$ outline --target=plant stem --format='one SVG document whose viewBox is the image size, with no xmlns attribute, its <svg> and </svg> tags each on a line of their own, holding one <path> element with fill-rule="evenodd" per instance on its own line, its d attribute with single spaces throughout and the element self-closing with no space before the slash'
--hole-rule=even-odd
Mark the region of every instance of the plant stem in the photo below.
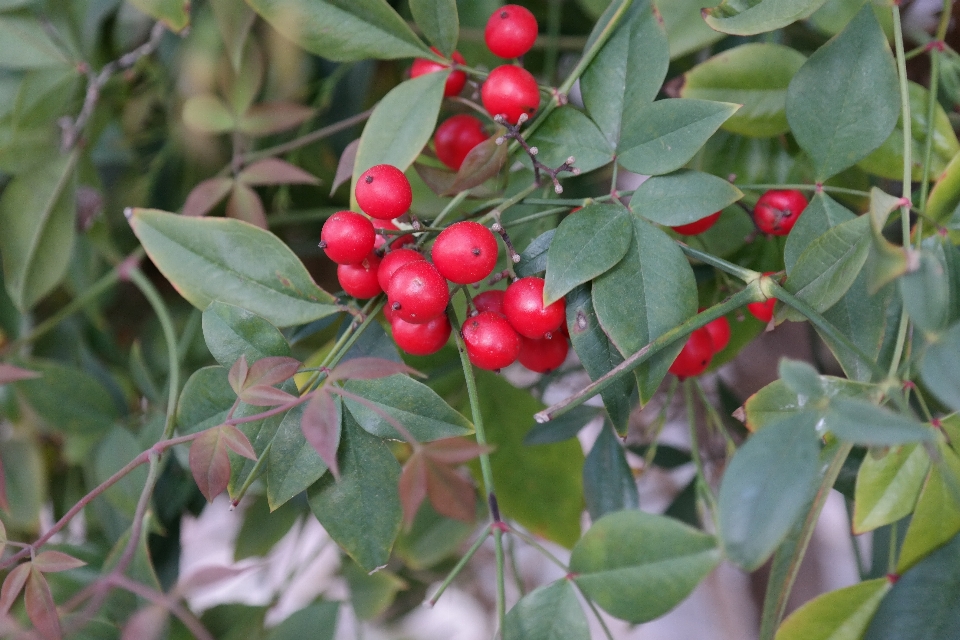
<svg viewBox="0 0 960 640">
<path fill-rule="evenodd" d="M 365 111 L 292 140 L 272 147 L 247 153 L 240 156 L 241 163 L 245 165 L 261 159 L 277 156 L 302 147 L 348 129 L 368 119 L 373 112 L 373 108 Z"/>
<path fill-rule="evenodd" d="M 492 210 L 485 215 L 478 219 L 479 223 L 484 224 L 491 220 L 496 220 L 497 216 L 501 214 L 511 207 L 518 203 L 531 193 L 537 190 L 541 186 L 534 182 L 513 196 L 507 199 L 498 205 Z"/>
<path fill-rule="evenodd" d="M 686 256 L 714 267 L 724 272 L 734 276 L 746 283 L 749 283 L 759 278 L 761 274 L 717 257 L 709 253 L 698 250 L 678 240 L 677 244 Z"/>
<path fill-rule="evenodd" d="M 503 228 L 510 228 L 518 226 L 556 215 L 570 209 L 571 208 L 566 206 L 549 209 L 502 224 Z"/>
<path fill-rule="evenodd" d="M 736 187 L 742 190 L 747 190 L 756 191 L 774 189 L 788 189 L 804 191 L 822 191 L 830 193 L 834 193 L 866 197 L 870 196 L 870 192 L 859 190 L 820 184 L 735 184 Z"/>
<path fill-rule="evenodd" d="M 201 621 L 175 599 L 163 593 L 158 592 L 142 584 L 124 576 L 113 576 L 110 580 L 111 585 L 130 592 L 168 610 L 181 621 L 197 640 L 214 640 L 214 636 L 204 627 Z"/>
<path fill-rule="evenodd" d="M 457 563 L 428 602 L 431 607 L 435 606 L 440 597 L 479 549 L 485 541 L 491 534 L 492 530 L 490 527 L 486 527 L 483 534 L 478 537 L 470 548 L 461 559 Z"/>
<path fill-rule="evenodd" d="M 511 534 L 516 536 L 537 550 L 546 558 L 565 572 L 569 572 L 569 567 L 537 541 L 534 537 L 520 530 L 515 527 L 511 526 L 509 530 Z"/>
<path fill-rule="evenodd" d="M 703 492 L 709 507 L 711 519 L 714 523 L 714 529 L 718 530 L 716 519 L 719 511 L 716 497 L 707 477 L 700 450 L 695 407 L 691 385 L 696 383 L 696 379 L 688 379 L 683 381 L 683 392 L 690 433 L 691 453 L 695 464 L 698 481 L 703 488 Z"/>
<path fill-rule="evenodd" d="M 587 594 L 577 585 L 575 581 L 571 579 L 571 581 L 577 588 L 581 595 L 600 625 L 607 640 L 614 640 L 613 636 L 597 606 Z"/>
<path fill-rule="evenodd" d="M 547 13 L 547 33 L 544 60 L 543 75 L 548 83 L 554 84 L 560 47 L 559 42 L 561 28 L 562 8 L 563 0 L 548 0 Z"/>
<path fill-rule="evenodd" d="M 442 211 L 436 216 L 432 222 L 432 227 L 438 227 L 443 220 L 465 200 L 469 192 L 470 191 L 461 191 L 449 201 Z M 423 234 L 417 241 L 416 246 L 421 247 L 426 240 L 428 234 Z"/>
</svg>

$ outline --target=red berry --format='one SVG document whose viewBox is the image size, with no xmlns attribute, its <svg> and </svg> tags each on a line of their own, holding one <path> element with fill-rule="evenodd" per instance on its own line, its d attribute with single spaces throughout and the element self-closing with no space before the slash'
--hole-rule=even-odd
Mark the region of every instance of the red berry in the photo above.
<svg viewBox="0 0 960 640">
<path fill-rule="evenodd" d="M 473 297 L 473 304 L 478 313 L 487 311 L 503 315 L 503 300 L 505 292 L 501 290 L 488 290 Z"/>
<path fill-rule="evenodd" d="M 518 357 L 520 349 L 520 337 L 510 324 L 503 316 L 490 312 L 483 312 L 467 319 L 462 327 L 462 334 L 470 361 L 479 368 L 489 370 L 497 370 L 512 364 Z"/>
<path fill-rule="evenodd" d="M 759 302 L 748 303 L 747 306 L 748 311 L 756 318 L 762 322 L 767 323 L 773 318 L 774 313 L 774 309 L 776 302 L 776 298 L 772 298 L 765 301 Z"/>
<path fill-rule="evenodd" d="M 403 214 L 408 210 L 412 202 L 412 191 L 408 180 L 399 169 L 391 165 L 375 165 L 363 173 L 358 180 L 355 189 L 355 194 L 358 204 L 363 211 L 372 217 L 384 220 L 390 220 Z"/>
<path fill-rule="evenodd" d="M 395 272 L 401 267 L 411 262 L 425 260 L 424 256 L 416 250 L 403 248 L 391 251 L 384 256 L 380 264 L 378 272 L 378 281 L 381 287 L 384 291 L 388 290 L 390 280 Z"/>
<path fill-rule="evenodd" d="M 543 301 L 543 292 L 545 281 L 540 278 L 531 276 L 520 279 L 510 284 L 506 290 L 503 302 L 503 313 L 518 333 L 529 338 L 539 339 L 544 338 L 547 334 L 558 330 L 565 321 L 565 302 L 562 298 L 544 308 Z"/>
<path fill-rule="evenodd" d="M 420 58 L 416 58 L 412 66 L 410 73 L 411 79 L 426 74 L 449 69 L 450 65 L 441 64 L 431 60 Z M 443 95 L 449 97 L 458 95 L 462 90 L 465 85 L 467 78 L 466 72 L 460 70 L 455 70 L 451 72 L 446 81 Z M 465 59 L 458 51 L 454 51 L 451 57 L 454 62 L 462 65 L 465 64 Z M 430 47 L 435 54 L 442 55 L 435 47 Z"/>
<path fill-rule="evenodd" d="M 682 235 L 696 235 L 704 232 L 711 228 L 720 217 L 721 212 L 719 211 L 706 217 L 691 223 L 672 227 L 673 230 Z"/>
<path fill-rule="evenodd" d="M 393 235 L 386 235 L 376 234 L 374 249 L 380 249 L 389 243 L 390 249 L 394 250 L 416 244 L 413 234 Z M 379 220 L 375 219 L 371 221 L 374 229 L 379 229 L 398 230 L 399 228 L 392 222 L 388 220 Z"/>
<path fill-rule="evenodd" d="M 423 324 L 444 313 L 449 300 L 447 282 L 434 266 L 423 259 L 403 265 L 395 271 L 389 282 L 387 304 L 393 308 L 394 316 L 413 324 Z"/>
<path fill-rule="evenodd" d="M 381 258 L 372 252 L 364 260 L 355 264 L 342 264 L 338 266 L 337 271 L 338 282 L 347 294 L 359 299 L 371 298 L 382 292 L 377 276 Z"/>
<path fill-rule="evenodd" d="M 799 190 L 770 190 L 763 194 L 758 200 L 754 208 L 753 217 L 755 224 L 761 232 L 773 235 L 787 235 L 809 202 Z"/>
<path fill-rule="evenodd" d="M 509 123 L 516 124 L 523 113 L 529 117 L 536 113 L 540 103 L 539 89 L 533 76 L 523 68 L 511 65 L 503 65 L 492 70 L 482 86 L 481 96 L 484 107 L 492 116 L 503 115 Z"/>
<path fill-rule="evenodd" d="M 486 43 L 491 52 L 502 58 L 512 58 L 524 55 L 533 45 L 537 37 L 538 25 L 535 17 L 528 9 L 517 5 L 506 5 L 492 13 L 487 23 L 484 34 Z"/>
<path fill-rule="evenodd" d="M 729 343 L 731 336 L 731 331 L 729 323 L 724 315 L 706 324 L 703 328 L 710 336 L 713 347 L 713 353 L 721 352 Z"/>
<path fill-rule="evenodd" d="M 696 330 L 688 337 L 687 341 L 675 360 L 668 369 L 669 372 L 681 378 L 696 376 L 706 370 L 710 363 L 713 353 L 713 347 L 709 333 L 702 328 Z"/>
<path fill-rule="evenodd" d="M 370 220 L 361 214 L 350 211 L 341 211 L 334 214 L 325 221 L 321 233 L 321 246 L 328 257 L 338 264 L 353 264 L 361 261 L 373 250 L 376 238 L 374 227 Z"/>
<path fill-rule="evenodd" d="M 438 127 L 434 136 L 434 143 L 438 159 L 453 170 L 459 170 L 465 158 L 472 149 L 486 140 L 487 136 L 483 129 L 483 124 L 479 119 L 467 114 L 460 114 L 449 118 Z"/>
<path fill-rule="evenodd" d="M 426 323 L 420 324 L 409 323 L 399 318 L 394 318 L 391 322 L 394 341 L 404 351 L 410 354 L 423 356 L 435 353 L 441 349 L 447 342 L 451 333 L 451 326 L 446 315 L 442 314 Z"/>
<path fill-rule="evenodd" d="M 438 235 L 433 245 L 431 255 L 436 269 L 447 279 L 457 284 L 473 284 L 489 276 L 496 264 L 498 251 L 496 239 L 488 228 L 476 222 L 465 221 L 452 224 Z"/>
<path fill-rule="evenodd" d="M 559 367 L 565 360 L 569 349 L 569 345 L 565 337 L 559 334 L 551 338 L 533 339 L 521 336 L 520 340 L 521 344 L 518 358 L 521 364 L 532 371 L 540 373 L 546 373 Z"/>
</svg>

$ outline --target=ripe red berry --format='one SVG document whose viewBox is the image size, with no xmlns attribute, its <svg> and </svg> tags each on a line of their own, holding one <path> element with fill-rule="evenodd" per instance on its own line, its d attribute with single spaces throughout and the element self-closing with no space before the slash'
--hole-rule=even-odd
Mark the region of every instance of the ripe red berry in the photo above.
<svg viewBox="0 0 960 640">
<path fill-rule="evenodd" d="M 337 271 L 338 282 L 347 294 L 359 299 L 371 298 L 382 292 L 377 276 L 381 258 L 372 252 L 358 264 L 342 264 L 338 266 Z"/>
<path fill-rule="evenodd" d="M 483 312 L 466 319 L 462 329 L 462 334 L 470 361 L 480 369 L 495 370 L 511 365 L 517 358 L 520 350 L 520 337 L 510 324 L 503 316 L 490 312 Z"/>
<path fill-rule="evenodd" d="M 476 222 L 465 221 L 452 224 L 438 235 L 433 245 L 431 255 L 436 269 L 447 279 L 457 284 L 473 284 L 487 277 L 496 265 L 498 250 L 496 238 L 488 228 Z"/>
<path fill-rule="evenodd" d="M 762 322 L 767 323 L 773 318 L 774 313 L 774 309 L 776 302 L 776 298 L 771 298 L 765 301 L 749 303 L 746 305 L 749 312 L 756 318 Z"/>
<path fill-rule="evenodd" d="M 704 232 L 711 228 L 716 223 L 722 213 L 719 211 L 706 217 L 691 223 L 672 227 L 673 230 L 682 235 L 696 235 Z"/>
<path fill-rule="evenodd" d="M 517 5 L 505 5 L 493 13 L 487 22 L 484 35 L 487 46 L 491 52 L 502 58 L 512 58 L 524 55 L 533 45 L 537 37 L 538 25 L 535 17 L 528 9 Z"/>
<path fill-rule="evenodd" d="M 415 78 L 422 75 L 439 71 L 450 68 L 450 65 L 441 64 L 431 60 L 420 58 L 416 58 L 412 66 L 410 73 L 411 78 Z M 450 97 L 458 95 L 462 90 L 465 85 L 467 78 L 466 72 L 459 70 L 455 70 L 451 72 L 446 81 L 444 89 L 444 96 Z M 465 64 L 465 59 L 458 51 L 454 51 L 451 57 L 454 62 L 460 64 Z M 430 47 L 433 52 L 442 55 L 435 47 Z"/>
<path fill-rule="evenodd" d="M 764 233 L 774 235 L 787 235 L 809 202 L 799 190 L 770 190 L 763 194 L 758 200 L 754 208 L 753 219 L 758 229 Z"/>
<path fill-rule="evenodd" d="M 503 303 L 503 313 L 518 333 L 529 338 L 539 339 L 547 336 L 547 334 L 558 330 L 565 321 L 565 300 L 559 299 L 544 308 L 543 301 L 544 279 L 532 276 L 520 279 L 510 284 L 505 292 Z"/>
<path fill-rule="evenodd" d="M 551 338 L 533 339 L 520 336 L 521 345 L 518 359 L 526 368 L 539 373 L 546 373 L 559 367 L 565 360 L 570 346 L 565 338 L 559 333 Z"/>
<path fill-rule="evenodd" d="M 394 318 L 391 322 L 392 331 L 394 340 L 401 349 L 409 354 L 424 356 L 435 353 L 441 349 L 447 342 L 451 333 L 451 327 L 447 315 L 443 314 L 426 323 L 420 324 L 409 323 L 399 318 Z"/>
<path fill-rule="evenodd" d="M 682 379 L 698 375 L 708 368 L 714 351 L 709 333 L 703 328 L 696 330 L 688 337 L 687 341 L 668 371 Z"/>
<path fill-rule="evenodd" d="M 325 221 L 321 233 L 321 247 L 329 258 L 339 264 L 353 264 L 361 261 L 373 250 L 376 238 L 374 227 L 370 220 L 361 214 L 350 211 L 341 211 L 334 214 Z"/>
<path fill-rule="evenodd" d="M 533 76 L 523 68 L 512 65 L 503 65 L 492 70 L 482 86 L 481 96 L 484 107 L 492 116 L 503 115 L 509 123 L 516 124 L 523 113 L 529 117 L 536 113 L 540 103 L 539 89 Z"/>
<path fill-rule="evenodd" d="M 384 291 L 388 290 L 390 280 L 395 272 L 401 267 L 411 262 L 426 260 L 425 257 L 418 251 L 411 249 L 402 248 L 393 250 L 386 254 L 381 261 L 378 273 L 378 281 L 381 287 Z"/>
<path fill-rule="evenodd" d="M 731 331 L 729 323 L 724 315 L 706 324 L 703 328 L 710 336 L 713 347 L 713 353 L 721 352 L 729 343 L 731 336 Z"/>
<path fill-rule="evenodd" d="M 447 282 L 433 266 L 424 260 L 411 262 L 398 268 L 391 277 L 387 291 L 388 297 L 387 305 L 392 307 L 394 316 L 413 324 L 423 324 L 444 313 L 449 300 Z"/>
<path fill-rule="evenodd" d="M 486 140 L 488 136 L 483 129 L 483 124 L 479 119 L 467 114 L 460 114 L 452 117 L 443 122 L 437 129 L 434 136 L 434 143 L 437 156 L 444 164 L 454 170 L 459 170 L 469 152 L 475 147 Z"/>
<path fill-rule="evenodd" d="M 503 300 L 505 292 L 502 290 L 488 290 L 473 297 L 473 304 L 477 312 L 483 312 L 488 311 L 503 315 Z"/>
<path fill-rule="evenodd" d="M 412 234 L 392 235 L 382 235 L 378 233 L 375 240 L 374 249 L 380 249 L 389 243 L 390 249 L 395 250 L 401 248 L 410 246 L 415 244 L 415 239 Z M 398 230 L 399 228 L 392 222 L 388 220 L 379 220 L 375 219 L 371 221 L 375 230 L 379 229 Z"/>
<path fill-rule="evenodd" d="M 399 169 L 391 165 L 375 165 L 363 173 L 358 180 L 355 189 L 355 194 L 358 204 L 363 211 L 372 217 L 384 220 L 390 220 L 403 214 L 408 210 L 412 202 L 412 191 L 408 180 Z"/>
</svg>

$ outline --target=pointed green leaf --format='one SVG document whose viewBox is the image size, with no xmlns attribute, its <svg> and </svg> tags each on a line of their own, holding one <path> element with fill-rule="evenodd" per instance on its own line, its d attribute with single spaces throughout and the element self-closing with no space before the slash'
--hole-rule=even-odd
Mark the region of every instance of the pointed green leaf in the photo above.
<svg viewBox="0 0 960 640">
<path fill-rule="evenodd" d="M 910 318 L 917 327 L 926 332 L 936 332 L 945 329 L 952 323 L 958 320 L 960 274 L 952 268 L 959 262 L 957 248 L 944 238 L 932 237 L 924 242 L 919 254 L 913 255 L 919 262 L 918 268 L 907 272 L 899 280 L 900 293 L 905 307 Z"/>
<path fill-rule="evenodd" d="M 456 0 L 410 0 L 409 5 L 415 21 L 430 42 L 438 48 L 443 55 L 449 57 L 453 52 L 456 46 L 459 34 L 459 21 Z"/>
<path fill-rule="evenodd" d="M 860 640 L 882 599 L 891 588 L 890 581 L 884 577 L 864 582 L 824 594 L 805 604 L 784 621 L 776 635 L 775 640 Z"/>
<path fill-rule="evenodd" d="M 872 295 L 869 290 L 870 275 L 868 271 L 869 259 L 868 263 L 843 297 L 823 314 L 824 318 L 861 350 L 864 354 L 875 362 L 884 362 L 884 357 L 892 357 L 892 353 L 887 353 L 888 346 L 892 349 L 896 331 L 887 331 L 900 320 L 900 302 L 894 285 L 887 285 Z M 835 341 L 818 329 L 819 334 L 838 361 L 849 378 L 863 382 L 870 381 L 874 375 L 869 363 L 843 345 Z"/>
<path fill-rule="evenodd" d="M 925 448 L 916 444 L 893 448 L 879 459 L 870 454 L 863 461 L 857 475 L 853 520 L 853 532 L 860 534 L 897 521 L 913 511 L 930 466 L 930 459 Z"/>
<path fill-rule="evenodd" d="M 94 477 L 99 484 L 107 480 L 142 452 L 144 448 L 130 432 L 119 426 L 113 428 L 100 443 L 92 457 Z M 145 466 L 140 466 L 123 477 L 103 493 L 104 498 L 115 508 L 129 517 L 133 515 L 147 479 L 147 470 Z"/>
<path fill-rule="evenodd" d="M 605 514 L 626 509 L 635 509 L 639 507 L 639 497 L 635 478 L 625 456 L 624 449 L 611 426 L 605 423 L 592 447 L 583 467 L 584 491 L 588 511 L 594 522 Z"/>
<path fill-rule="evenodd" d="M 183 107 L 182 118 L 184 123 L 188 128 L 202 133 L 215 134 L 225 133 L 233 130 L 236 125 L 235 118 L 226 105 L 220 98 L 211 95 L 201 94 L 187 99 Z"/>
<path fill-rule="evenodd" d="M 870 446 L 891 446 L 919 442 L 933 442 L 937 439 L 935 430 L 905 416 L 863 400 L 838 397 L 831 400 L 828 412 L 824 418 L 823 427 L 842 439 Z"/>
<path fill-rule="evenodd" d="M 669 42 L 670 59 L 672 60 L 700 50 L 721 39 L 725 36 L 709 27 L 703 19 L 701 13 L 701 9 L 704 3 L 702 0 L 670 0 L 666 2 L 659 2 L 657 6 L 661 13 Z"/>
<path fill-rule="evenodd" d="M 590 640 L 589 626 L 572 584 L 565 578 L 538 588 L 521 598 L 507 614 L 504 623 L 502 635 L 503 640 Z"/>
<path fill-rule="evenodd" d="M 744 405 L 746 424 L 751 431 L 756 431 L 776 422 L 786 419 L 804 409 L 813 409 L 814 405 L 809 403 L 809 398 L 798 395 L 796 391 L 791 390 L 783 380 L 776 380 L 749 397 Z M 832 376 L 819 376 L 825 397 L 832 398 L 840 396 L 868 398 L 875 390 L 874 386 Z"/>
<path fill-rule="evenodd" d="M 610 269 L 626 254 L 632 240 L 633 226 L 631 216 L 622 205 L 594 204 L 583 208 L 574 215 L 567 216 L 558 227 L 549 248 L 544 291 L 544 305 L 560 299 L 575 287 L 593 279 Z"/>
<path fill-rule="evenodd" d="M 697 585 L 719 564 L 720 554 L 714 537 L 667 517 L 631 510 L 612 513 L 598 520 L 575 546 L 570 561 L 570 571 L 575 574 L 574 580 L 586 595 L 611 615 L 633 623 L 641 623 L 657 618 L 672 609 L 689 595 Z"/>
<path fill-rule="evenodd" d="M 53 361 L 32 359 L 23 363 L 27 368 L 42 373 L 41 377 L 17 381 L 12 385 L 22 396 L 26 402 L 50 428 L 60 433 L 81 436 L 102 436 L 119 416 L 117 407 L 106 388 L 96 377 L 82 370 Z"/>
<path fill-rule="evenodd" d="M 803 361 L 784 358 L 779 363 L 778 370 L 781 379 L 786 386 L 800 398 L 804 398 L 808 402 L 816 406 L 820 405 L 825 394 L 825 385 L 821 377 L 813 366 Z"/>
<path fill-rule="evenodd" d="M 190 2 L 183 0 L 130 0 L 133 5 L 151 17 L 162 22 L 172 31 L 180 32 L 190 24 Z"/>
<path fill-rule="evenodd" d="M 235 72 L 240 72 L 244 48 L 250 30 L 257 16 L 243 0 L 211 0 L 210 5 L 217 23 L 228 57 Z"/>
<path fill-rule="evenodd" d="M 557 229 L 550 229 L 534 239 L 520 255 L 520 262 L 515 266 L 515 270 L 518 277 L 532 276 L 545 271 L 547 267 L 548 253 L 551 244 Z"/>
<path fill-rule="evenodd" d="M 583 174 L 610 163 L 614 156 L 613 148 L 596 125 L 583 113 L 571 106 L 564 106 L 553 111 L 528 141 L 538 149 L 537 159 L 549 167 L 559 167 L 571 156 L 575 158 L 574 166 Z M 529 157 L 525 155 L 522 161 L 526 164 L 530 164 Z M 567 174 L 560 174 L 561 178 Z"/>
<path fill-rule="evenodd" d="M 784 248 L 784 262 L 788 275 L 791 274 L 801 254 L 818 238 L 827 230 L 856 218 L 855 214 L 832 198 L 825 192 L 821 191 L 816 193 L 794 225 L 787 238 Z"/>
<path fill-rule="evenodd" d="M 724 0 L 720 5 L 703 11 L 704 19 L 709 26 L 724 33 L 739 35 L 752 35 L 783 28 L 798 20 L 808 17 L 823 4 L 826 0 Z"/>
<path fill-rule="evenodd" d="M 955 537 L 960 531 L 960 457 L 950 448 L 941 445 L 939 449 L 941 461 L 933 466 L 922 489 L 912 518 L 900 551 L 900 555 L 897 566 L 897 572 L 903 574 L 929 554 Z"/>
<path fill-rule="evenodd" d="M 690 223 L 721 210 L 740 199 L 743 195 L 739 189 L 720 177 L 696 171 L 681 170 L 671 174 L 650 178 L 637 189 L 631 199 L 631 209 L 648 219 L 659 224 L 676 226 Z"/>
<path fill-rule="evenodd" d="M 926 206 L 926 213 L 934 222 L 945 223 L 954 215 L 960 205 L 960 153 L 956 153 L 937 179 L 931 191 Z"/>
<path fill-rule="evenodd" d="M 202 314 L 202 328 L 207 347 L 216 360 L 223 366 L 230 367 L 243 355 L 250 364 L 269 356 L 290 357 L 290 348 L 280 331 L 260 316 L 236 306 L 217 301 L 213 301 Z"/>
<path fill-rule="evenodd" d="M 523 440 L 525 445 L 549 444 L 573 438 L 583 428 L 602 413 L 600 409 L 586 405 L 579 405 L 560 416 L 544 423 L 536 423 Z"/>
<path fill-rule="evenodd" d="M 301 426 L 304 405 L 300 405 L 286 413 L 272 437 L 270 451 L 268 455 L 266 475 L 268 504 L 271 511 L 275 510 L 319 480 L 327 470 L 327 466 L 316 451 L 304 437 Z"/>
<path fill-rule="evenodd" d="M 55 44 L 39 19 L 26 13 L 9 13 L 0 15 L 0 40 L 3 44 L 2 53 L 0 57 L 0 68 L 19 69 L 29 69 L 62 65 L 69 65 L 70 61 L 61 49 Z"/>
<path fill-rule="evenodd" d="M 920 373 L 926 387 L 942 402 L 954 410 L 960 410 L 960 361 L 956 356 L 960 351 L 960 322 L 941 335 L 938 336 L 928 345 L 920 364 Z"/>
<path fill-rule="evenodd" d="M 302 640 L 306 638 L 313 640 L 334 640 L 335 636 L 340 605 L 339 601 L 322 601 L 316 602 L 296 611 L 286 618 L 278 625 L 272 628 L 265 640 Z"/>
</svg>

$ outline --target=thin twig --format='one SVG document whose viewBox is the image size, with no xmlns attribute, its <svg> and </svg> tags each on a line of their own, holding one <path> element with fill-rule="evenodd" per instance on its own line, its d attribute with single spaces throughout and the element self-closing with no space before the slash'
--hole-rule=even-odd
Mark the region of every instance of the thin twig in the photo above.
<svg viewBox="0 0 960 640">
<path fill-rule="evenodd" d="M 541 183 L 541 172 L 548 174 L 553 182 L 555 193 L 561 194 L 563 189 L 558 179 L 558 173 L 569 172 L 575 176 L 580 174 L 580 169 L 573 166 L 575 161 L 574 156 L 568 157 L 565 162 L 556 168 L 552 168 L 539 161 L 537 157 L 539 151 L 537 147 L 530 146 L 520 133 L 520 128 L 528 118 L 526 114 L 521 114 L 516 125 L 510 125 L 503 116 L 498 114 L 494 117 L 494 121 L 506 128 L 506 132 L 495 140 L 498 145 L 509 139 L 515 139 L 529 156 L 533 165 L 535 184 L 539 187 Z"/>
<path fill-rule="evenodd" d="M 180 620 L 197 640 L 214 640 L 214 636 L 205 628 L 199 619 L 177 601 L 168 595 L 154 590 L 145 585 L 123 576 L 114 576 L 111 580 L 111 585 L 128 591 L 166 609 Z"/>
</svg>

